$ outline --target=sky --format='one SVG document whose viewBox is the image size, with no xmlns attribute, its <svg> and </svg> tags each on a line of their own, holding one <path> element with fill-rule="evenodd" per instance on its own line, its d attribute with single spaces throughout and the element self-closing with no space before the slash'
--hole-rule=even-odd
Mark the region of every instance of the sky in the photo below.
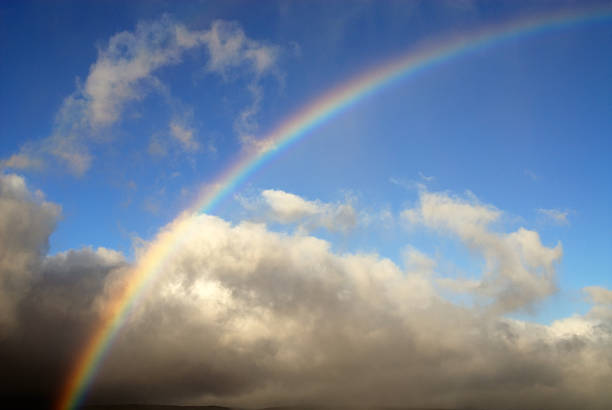
<svg viewBox="0 0 612 410">
<path fill-rule="evenodd" d="M 455 408 L 608 408 L 612 402 L 612 183 L 612 4 L 608 1 L 414 1 L 184 1 L 1 2 L 0 7 L 0 357 L 0 398 L 16 405 L 69 409 L 86 404 L 140 403 L 211 404 L 250 407 L 283 405 L 412 406 Z M 369 92 L 355 92 L 343 107 L 305 120 L 300 115 L 361 78 L 370 79 L 396 62 L 431 53 L 440 57 L 376 86 Z M 282 133 L 283 126 L 303 122 L 303 131 L 297 139 Z M 242 170 L 240 179 L 228 177 L 228 170 Z"/>
</svg>

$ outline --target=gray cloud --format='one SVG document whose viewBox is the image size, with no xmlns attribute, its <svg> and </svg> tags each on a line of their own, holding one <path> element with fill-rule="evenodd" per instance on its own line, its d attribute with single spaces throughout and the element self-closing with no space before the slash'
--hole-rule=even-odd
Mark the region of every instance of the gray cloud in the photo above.
<svg viewBox="0 0 612 410">
<path fill-rule="evenodd" d="M 549 326 L 510 319 L 484 308 L 458 306 L 443 298 L 436 289 L 437 265 L 426 255 L 408 246 L 403 267 L 375 254 L 336 254 L 328 243 L 313 236 L 275 233 L 261 224 L 246 222 L 233 225 L 212 215 L 191 215 L 180 247 L 169 256 L 161 273 L 128 318 L 108 354 L 93 385 L 89 399 L 98 402 L 221 403 L 248 407 L 279 404 L 374 405 L 541 409 L 606 408 L 612 400 L 612 352 L 612 316 L 602 314 L 610 307 L 607 288 L 587 288 L 595 304 L 593 311 L 552 322 Z M 29 191 L 20 177 L 4 175 L 0 187 L 0 203 L 14 203 L 14 210 L 30 208 L 29 224 L 2 224 L 3 237 L 11 236 L 12 255 L 25 254 L 29 262 L 6 269 L 3 258 L 0 273 L 3 286 L 18 276 L 24 280 L 18 291 L 3 287 L 12 297 L 12 327 L 4 326 L 0 347 L 0 392 L 4 396 L 53 398 L 71 364 L 120 284 L 128 279 L 132 268 L 117 251 L 85 248 L 45 257 L 46 242 L 60 211 Z M 499 257 L 532 276 L 531 265 L 544 270 L 557 257 L 556 248 L 546 248 L 529 233 L 493 234 L 487 227 L 502 212 L 493 207 L 430 192 L 413 211 L 419 221 L 450 231 L 467 241 L 483 240 L 484 258 Z M 506 285 L 526 291 L 531 299 L 549 294 L 530 291 L 531 287 L 513 279 Z M 526 265 L 514 265 L 516 257 Z"/>
<path fill-rule="evenodd" d="M 48 239 L 54 228 L 60 213 L 59 207 L 44 200 L 41 193 L 31 193 L 28 189 L 24 179 L 16 175 L 0 174 L 0 270 L 1 274 L 0 279 L 0 339 L 15 326 L 17 305 L 32 283 L 35 272 L 39 269 L 40 259 L 46 252 L 48 247 Z"/>
</svg>

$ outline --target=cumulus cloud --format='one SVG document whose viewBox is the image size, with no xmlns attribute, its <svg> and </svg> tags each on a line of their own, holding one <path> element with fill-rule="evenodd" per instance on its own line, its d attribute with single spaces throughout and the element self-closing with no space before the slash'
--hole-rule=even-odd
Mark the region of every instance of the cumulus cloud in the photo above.
<svg viewBox="0 0 612 410">
<path fill-rule="evenodd" d="M 460 308 L 441 298 L 430 281 L 436 264 L 415 249 L 407 249 L 405 269 L 377 255 L 351 254 L 339 255 L 331 252 L 329 243 L 310 236 L 278 234 L 257 223 L 232 225 L 216 217 L 202 215 L 192 218 L 188 242 L 170 258 L 165 272 L 133 315 L 109 357 L 94 388 L 93 397 L 155 401 L 163 398 L 185 403 L 208 402 L 255 406 L 283 403 L 438 406 L 443 407 L 476 406 L 488 408 L 572 408 L 587 403 L 592 408 L 603 408 L 610 395 L 606 386 L 612 379 L 609 348 L 611 331 L 584 318 L 562 321 L 546 326 L 487 315 L 477 309 Z M 125 370 L 125 361 L 130 359 L 131 367 Z"/>
<path fill-rule="evenodd" d="M 53 134 L 38 144 L 26 144 L 19 153 L 2 161 L 3 167 L 26 169 L 39 167 L 43 158 L 49 155 L 65 163 L 70 171 L 77 175 L 85 173 L 92 163 L 89 144 L 103 140 L 99 137 L 101 131 L 120 121 L 127 105 L 132 102 L 142 100 L 153 90 L 165 90 L 163 83 L 155 74 L 160 68 L 180 63 L 185 52 L 191 49 L 202 47 L 208 51 L 206 70 L 227 78 L 232 73 L 241 72 L 252 78 L 249 91 L 259 90 L 257 83 L 259 78 L 274 68 L 278 53 L 278 47 L 249 39 L 237 23 L 216 20 L 208 30 L 193 30 L 167 17 L 158 20 L 139 23 L 134 31 L 123 31 L 112 36 L 105 47 L 99 48 L 97 60 L 90 68 L 88 76 L 72 95 L 66 97 L 56 117 Z M 172 137 L 177 138 L 188 152 L 196 148 L 192 129 L 173 121 L 170 127 Z M 254 103 L 243 112 L 237 121 L 244 123 L 251 122 L 262 94 L 258 91 L 254 96 Z"/>
<path fill-rule="evenodd" d="M 243 206 L 252 211 L 263 213 L 265 219 L 285 224 L 298 224 L 300 230 L 308 231 L 322 227 L 332 231 L 346 232 L 354 228 L 357 224 L 357 214 L 350 202 L 334 204 L 307 200 L 297 195 L 280 190 L 267 189 L 262 191 L 259 198 L 239 198 Z"/>
<path fill-rule="evenodd" d="M 551 294 L 556 290 L 555 279 L 555 264 L 560 261 L 562 254 L 562 247 L 560 243 L 551 248 L 542 244 L 538 233 L 521 227 L 516 232 L 504 233 L 495 232 L 490 226 L 501 218 L 502 212 L 493 206 L 482 204 L 475 198 L 462 199 L 443 193 L 433 193 L 421 191 L 418 206 L 402 211 L 402 216 L 409 224 L 421 224 L 444 234 L 456 236 L 470 249 L 484 257 L 485 265 L 481 279 L 477 281 L 453 280 L 447 279 L 443 282 L 450 285 L 456 290 L 473 291 L 491 299 L 491 308 L 503 312 L 530 308 L 534 303 Z"/>
<path fill-rule="evenodd" d="M 285 404 L 316 405 L 511 408 L 606 409 L 612 399 L 612 351 L 612 318 L 587 315 L 562 319 L 549 326 L 504 318 L 482 309 L 454 305 L 435 291 L 436 263 L 417 249 L 406 247 L 404 267 L 375 254 L 335 253 L 329 243 L 310 235 L 275 233 L 262 224 L 247 222 L 233 224 L 213 216 L 202 214 L 181 217 L 188 227 L 177 250 L 169 255 L 159 275 L 132 311 L 101 366 L 88 397 L 90 402 L 107 403 L 127 402 L 212 403 L 249 407 Z M 30 192 L 21 178 L 7 175 L 0 186 L 1 201 L 14 201 L 14 211 L 28 207 L 39 216 L 27 224 L 1 225 L 3 234 L 27 238 L 13 242 L 13 253 L 28 255 L 29 264 L 0 266 L 3 287 L 7 278 L 22 275 L 26 284 L 10 294 L 21 296 L 12 302 L 13 327 L 4 327 L 0 349 L 0 392 L 3 396 L 52 398 L 63 382 L 76 353 L 99 322 L 101 314 L 134 272 L 121 255 L 111 250 L 85 248 L 45 257 L 45 245 L 59 211 Z M 441 229 L 495 243 L 500 254 L 512 253 L 530 267 L 543 263 L 536 241 L 529 249 L 504 242 L 505 235 L 491 233 L 488 226 L 502 211 L 442 194 L 427 194 L 415 210 L 415 217 Z M 171 223 L 137 253 L 140 259 L 175 226 Z M 598 304 L 609 302 L 608 289 L 587 290 Z M 309 214 L 313 208 L 295 199 L 290 215 Z M 452 219 L 458 216 L 468 219 L 464 224 Z"/>
<path fill-rule="evenodd" d="M 48 238 L 54 229 L 60 213 L 60 207 L 45 201 L 41 194 L 30 193 L 23 178 L 13 174 L 0 174 L 0 325 L 0 341 L 7 332 L 15 325 L 17 305 L 32 283 L 33 277 L 39 266 L 41 256 L 45 254 L 48 247 Z"/>
<path fill-rule="evenodd" d="M 103 291 L 105 279 L 109 271 L 123 264 L 123 258 L 119 253 L 102 248 L 95 250 L 85 248 L 47 257 L 48 241 L 60 217 L 61 209 L 58 205 L 48 202 L 39 191 L 31 191 L 22 177 L 12 174 L 0 174 L 0 360 L 3 364 L 0 374 L 0 395 L 5 405 L 26 406 L 44 406 L 52 397 L 64 375 L 76 349 L 80 347 L 98 316 L 95 312 L 94 298 Z"/>
</svg>

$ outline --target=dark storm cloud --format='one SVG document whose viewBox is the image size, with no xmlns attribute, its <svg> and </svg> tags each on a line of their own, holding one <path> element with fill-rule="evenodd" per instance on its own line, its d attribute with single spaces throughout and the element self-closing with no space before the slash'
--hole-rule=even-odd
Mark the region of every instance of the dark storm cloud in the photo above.
<svg viewBox="0 0 612 410">
<path fill-rule="evenodd" d="M 612 339 L 609 291 L 600 287 L 586 290 L 596 306 L 587 315 L 566 318 L 547 326 L 505 318 L 493 312 L 506 311 L 549 294 L 552 264 L 561 248 L 547 248 L 531 235 L 493 234 L 485 226 L 499 211 L 488 206 L 439 194 L 423 194 L 420 205 L 404 215 L 463 239 L 484 252 L 490 267 L 487 295 L 493 300 L 481 308 L 460 307 L 444 299 L 436 289 L 435 262 L 412 248 L 407 253 L 406 269 L 374 254 L 335 254 L 327 242 L 304 234 L 287 235 L 269 231 L 265 225 L 246 222 L 234 225 L 209 215 L 194 216 L 183 247 L 171 255 L 159 277 L 128 318 L 100 370 L 88 398 L 93 402 L 221 403 L 242 406 L 293 404 L 384 405 L 499 408 L 605 409 L 612 400 Z M 0 179 L 0 232 L 3 243 L 0 275 L 3 297 L 0 348 L 0 393 L 6 398 L 36 397 L 48 402 L 56 395 L 77 353 L 99 321 L 99 315 L 131 270 L 119 253 L 109 250 L 84 248 L 46 257 L 47 241 L 59 216 L 59 207 L 45 202 L 41 194 L 31 194 L 22 178 L 4 174 Z M 505 288 L 527 290 L 529 298 L 508 306 Z M 546 277 L 529 278 L 546 270 Z M 508 266 L 521 270 L 509 273 Z M 483 293 L 482 285 L 473 294 Z"/>
<path fill-rule="evenodd" d="M 101 292 L 107 272 L 123 263 L 123 259 L 118 253 L 103 249 L 94 250 L 87 248 L 47 257 L 48 241 L 60 215 L 60 208 L 56 205 L 45 201 L 42 193 L 29 191 L 23 178 L 16 175 L 1 174 L 0 180 L 0 360 L 2 367 L 0 374 L 0 391 L 5 401 L 14 398 L 27 404 L 32 400 L 47 401 L 56 394 L 58 386 L 76 350 L 83 341 L 97 317 L 92 311 L 94 297 Z"/>
</svg>

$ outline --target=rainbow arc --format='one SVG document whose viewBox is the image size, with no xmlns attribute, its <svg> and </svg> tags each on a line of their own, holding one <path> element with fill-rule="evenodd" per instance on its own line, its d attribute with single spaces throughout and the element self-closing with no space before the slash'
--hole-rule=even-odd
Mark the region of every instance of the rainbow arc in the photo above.
<svg viewBox="0 0 612 410">
<path fill-rule="evenodd" d="M 82 402 L 117 333 L 123 326 L 129 314 L 158 275 L 163 271 L 166 261 L 190 237 L 191 218 L 195 215 L 209 212 L 233 191 L 257 169 L 319 126 L 373 93 L 427 69 L 482 48 L 493 46 L 514 38 L 586 23 L 606 20 L 612 18 L 612 8 L 595 9 L 534 16 L 491 27 L 458 38 L 454 37 L 428 46 L 393 59 L 338 86 L 295 113 L 259 142 L 261 149 L 246 151 L 229 167 L 212 182 L 205 186 L 194 205 L 184 212 L 163 230 L 138 260 L 131 272 L 125 286 L 107 308 L 100 324 L 76 359 L 56 406 L 58 410 L 76 409 Z"/>
</svg>

